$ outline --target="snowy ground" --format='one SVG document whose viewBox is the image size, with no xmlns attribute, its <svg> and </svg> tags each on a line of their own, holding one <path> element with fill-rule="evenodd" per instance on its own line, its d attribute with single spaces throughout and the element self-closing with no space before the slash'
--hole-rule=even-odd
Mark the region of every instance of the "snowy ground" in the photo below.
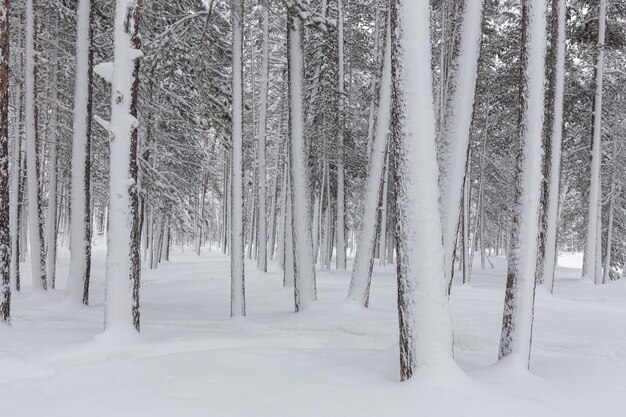
<svg viewBox="0 0 626 417">
<path fill-rule="evenodd" d="M 63 293 L 57 290 L 49 295 L 14 294 L 13 329 L 0 328 L 0 417 L 162 417 L 228 416 L 253 417 L 360 417 L 459 416 L 494 417 L 626 416 L 626 281 L 599 287 L 578 280 L 579 269 L 559 267 L 555 297 L 542 290 L 538 292 L 531 373 L 501 363 L 495 365 L 503 304 L 505 260 L 494 257 L 495 268 L 483 272 L 476 268 L 471 286 L 454 286 L 451 299 L 455 326 L 455 357 L 465 373 L 452 370 L 439 375 L 419 376 L 407 383 L 398 382 L 396 294 L 393 266 L 376 270 L 369 311 L 344 303 L 350 274 L 318 272 L 319 303 L 310 311 L 293 314 L 293 294 L 282 286 L 282 275 L 275 266 L 269 274 L 256 273 L 253 263 L 247 264 L 247 319 L 229 320 L 229 259 L 214 252 L 198 256 L 177 251 L 155 271 L 145 270 L 142 291 L 142 337 L 119 345 L 95 336 L 102 331 L 103 316 L 104 249 L 95 249 L 91 308 L 69 307 L 61 304 Z M 68 267 L 68 253 L 62 249 L 58 275 L 61 289 Z M 568 267 L 576 260 L 568 257 Z"/>
</svg>

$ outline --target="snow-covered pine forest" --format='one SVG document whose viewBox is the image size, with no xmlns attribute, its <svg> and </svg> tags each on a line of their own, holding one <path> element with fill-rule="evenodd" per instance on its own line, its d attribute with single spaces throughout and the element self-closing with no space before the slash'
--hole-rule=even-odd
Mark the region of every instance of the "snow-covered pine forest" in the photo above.
<svg viewBox="0 0 626 417">
<path fill-rule="evenodd" d="M 413 416 L 624 417 L 626 407 L 626 113 L 626 3 L 585 0 L 0 0 L 0 416 L 239 417 Z"/>
</svg>

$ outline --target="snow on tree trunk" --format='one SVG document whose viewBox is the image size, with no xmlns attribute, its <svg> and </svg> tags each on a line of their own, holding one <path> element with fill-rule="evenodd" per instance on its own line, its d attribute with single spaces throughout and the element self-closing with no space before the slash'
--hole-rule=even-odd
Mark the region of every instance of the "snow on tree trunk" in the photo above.
<svg viewBox="0 0 626 417">
<path fill-rule="evenodd" d="M 232 43 L 233 68 L 232 75 L 232 126 L 231 161 L 232 165 L 231 184 L 231 316 L 245 316 L 244 256 L 243 227 L 243 212 L 244 208 L 243 195 L 243 167 L 242 163 L 243 147 L 243 67 L 242 63 L 243 47 L 243 28 L 242 24 L 243 4 L 241 0 L 231 0 L 231 14 L 233 34 Z"/>
<path fill-rule="evenodd" d="M 597 231 L 600 208 L 601 178 L 601 144 L 603 85 L 604 64 L 605 58 L 606 6 L 606 0 L 600 0 L 599 7 L 598 30 L 598 38 L 597 45 L 598 53 L 595 71 L 595 93 L 593 107 L 593 125 L 591 155 L 591 176 L 588 196 L 587 227 L 585 254 L 582 273 L 584 278 L 590 279 L 597 284 L 601 283 L 602 277 L 596 275 L 597 265 L 600 260 L 600 255 L 597 250 L 597 241 L 600 237 Z"/>
<path fill-rule="evenodd" d="M 556 252 L 558 221 L 560 171 L 563 118 L 564 82 L 565 68 L 565 23 L 566 13 L 565 0 L 552 0 L 552 14 L 551 29 L 553 44 L 549 59 L 553 66 L 550 76 L 549 83 L 550 98 L 549 103 L 549 110 L 545 113 L 548 119 L 549 141 L 544 148 L 544 165 L 548 165 L 544 171 L 546 188 L 544 192 L 545 199 L 542 211 L 545 227 L 543 249 L 545 254 L 543 258 L 543 283 L 552 294 L 554 290 L 554 275 L 556 263 Z"/>
<path fill-rule="evenodd" d="M 525 366 L 529 366 L 534 312 L 536 258 L 542 173 L 541 174 L 542 151 L 542 134 L 544 103 L 544 70 L 546 35 L 546 28 L 544 4 L 543 0 L 524 0 L 522 4 L 521 33 L 521 77 L 519 97 L 519 106 L 520 112 L 518 129 L 519 151 L 517 159 L 517 172 L 515 186 L 515 203 L 511 236 L 511 247 L 508 257 L 508 268 L 502 330 L 499 352 L 500 359 L 510 356 Z"/>
<path fill-rule="evenodd" d="M 114 30 L 114 60 L 111 70 L 112 95 L 111 100 L 109 197 L 107 249 L 105 289 L 105 331 L 119 330 L 124 331 L 133 328 L 138 329 L 133 309 L 133 296 L 135 284 L 133 277 L 132 232 L 134 217 L 131 193 L 137 184 L 131 173 L 131 146 L 133 131 L 138 128 L 138 121 L 131 113 L 135 61 L 141 57 L 141 50 L 135 49 L 132 41 L 135 23 L 135 0 L 117 0 Z M 100 75 L 106 74 L 105 67 L 100 64 L 95 71 Z"/>
<path fill-rule="evenodd" d="M 473 111 L 480 49 L 481 32 L 481 23 L 483 0 L 465 0 L 459 53 L 453 64 L 453 75 L 450 86 L 451 99 L 445 112 L 443 140 L 443 159 L 440 169 L 441 205 L 443 236 L 445 251 L 445 271 L 450 282 L 452 275 L 462 200 L 462 192 L 466 174 L 469 145 L 470 129 Z"/>
<path fill-rule="evenodd" d="M 0 321 L 8 323 L 10 319 L 11 295 L 11 278 L 10 273 L 12 250 L 12 241 L 9 224 L 10 220 L 9 189 L 9 131 L 8 127 L 9 117 L 9 0 L 4 0 L 0 7 L 0 289 L 1 293 L 0 306 Z"/>
<path fill-rule="evenodd" d="M 380 192 L 387 151 L 387 136 L 389 131 L 391 92 L 391 49 L 390 45 L 391 37 L 389 25 L 387 25 L 382 74 L 380 85 L 380 100 L 372 149 L 370 157 L 365 197 L 361 220 L 361 226 L 351 279 L 348 297 L 362 305 L 366 305 L 368 300 L 376 241 L 376 229 Z"/>
<path fill-rule="evenodd" d="M 338 42 L 338 143 L 336 168 L 337 170 L 337 203 L 336 238 L 336 268 L 340 270 L 346 269 L 345 226 L 345 176 L 344 159 L 345 155 L 344 132 L 345 117 L 344 94 L 344 84 L 345 80 L 344 71 L 344 33 L 343 10 L 342 0 L 337 0 L 337 9 L 338 15 L 337 20 Z"/>
<path fill-rule="evenodd" d="M 37 154 L 37 143 L 35 99 L 35 24 L 33 5 L 33 0 L 26 0 L 26 33 L 25 56 L 25 124 L 27 171 L 28 205 L 28 219 L 31 253 L 31 261 L 32 287 L 33 291 L 47 291 L 47 282 L 43 249 L 42 234 L 40 229 L 41 211 Z"/>
<path fill-rule="evenodd" d="M 54 31 L 53 46 L 51 54 L 51 61 L 53 65 L 53 71 L 51 83 L 50 100 L 52 104 L 49 107 L 50 117 L 47 130 L 48 130 L 49 159 L 48 164 L 49 168 L 48 175 L 48 203 L 46 219 L 46 232 L 45 234 L 47 275 L 49 284 L 52 289 L 56 288 L 57 239 L 58 234 L 57 227 L 58 160 L 59 122 L 59 82 L 58 75 L 59 71 L 58 62 L 59 36 L 59 25 L 56 21 Z"/>
<path fill-rule="evenodd" d="M 391 131 L 396 167 L 395 175 L 397 205 L 398 297 L 401 379 L 405 380 L 411 377 L 416 369 L 447 367 L 452 361 L 452 327 L 448 301 L 446 275 L 444 271 L 444 250 L 442 242 L 442 227 L 439 206 L 438 170 L 435 140 L 435 117 L 433 108 L 429 3 L 409 0 L 393 0 L 391 6 L 392 48 L 392 102 Z"/>
<path fill-rule="evenodd" d="M 53 290 L 56 286 L 56 265 L 57 243 L 57 193 L 58 183 L 57 179 L 58 161 L 58 154 L 57 147 L 58 133 L 57 126 L 58 108 L 53 111 L 49 125 L 51 139 L 49 143 L 49 166 L 48 189 L 48 204 L 46 220 L 46 232 L 45 236 L 46 248 L 46 257 L 47 275 L 50 286 Z"/>
<path fill-rule="evenodd" d="M 389 152 L 389 142 L 388 140 L 384 167 L 383 170 L 383 182 L 380 209 L 380 215 L 379 260 L 381 266 L 385 266 L 387 261 L 387 221 L 388 191 L 390 172 L 389 165 L 390 167 Z"/>
<path fill-rule="evenodd" d="M 258 142 L 258 202 L 259 206 L 258 221 L 258 240 L 257 268 L 267 273 L 267 245 L 266 200 L 266 146 L 267 124 L 268 94 L 269 60 L 269 0 L 264 0 L 262 7 L 262 28 L 262 51 L 261 78 L 259 100 L 259 119 Z"/>
<path fill-rule="evenodd" d="M 301 42 L 301 23 L 298 18 L 290 14 L 287 19 L 288 67 L 289 113 L 289 135 L 288 142 L 289 146 L 292 211 L 293 247 L 286 250 L 293 250 L 295 275 L 294 297 L 296 311 L 303 310 L 316 299 L 315 276 L 311 231 L 311 219 L 308 162 L 304 133 L 303 92 L 304 71 L 303 54 Z"/>
<path fill-rule="evenodd" d="M 19 263 L 20 217 L 20 181 L 21 175 L 20 171 L 21 153 L 22 142 L 21 138 L 22 98 L 23 91 L 21 83 L 15 82 L 14 107 L 15 107 L 14 116 L 15 124 L 12 147 L 10 180 L 11 185 L 9 223 L 11 234 L 11 270 L 10 268 L 11 281 L 16 288 L 19 289 L 19 279 L 20 267 Z M 17 60 L 15 70 L 19 75 L 22 71 L 22 56 L 18 49 Z M 20 35 L 16 46 L 21 49 L 21 37 Z M 8 47 L 9 42 L 5 43 Z M 3 15 L 8 17 L 8 14 Z"/>
<path fill-rule="evenodd" d="M 606 247 L 606 251 L 603 274 L 602 279 L 602 283 L 604 284 L 608 283 L 610 279 L 611 261 L 612 241 L 612 237 L 614 217 L 614 212 L 616 188 L 616 174 L 614 170 L 612 181 L 611 179 L 610 197 L 608 218 Z"/>
<path fill-rule="evenodd" d="M 66 290 L 66 300 L 73 302 L 88 305 L 89 299 L 90 266 L 91 250 L 90 195 L 90 165 L 92 108 L 93 50 L 92 41 L 93 33 L 91 0 L 81 0 L 78 5 L 77 17 L 76 74 L 74 99 L 73 139 L 72 146 L 71 175 L 70 264 Z"/>
</svg>

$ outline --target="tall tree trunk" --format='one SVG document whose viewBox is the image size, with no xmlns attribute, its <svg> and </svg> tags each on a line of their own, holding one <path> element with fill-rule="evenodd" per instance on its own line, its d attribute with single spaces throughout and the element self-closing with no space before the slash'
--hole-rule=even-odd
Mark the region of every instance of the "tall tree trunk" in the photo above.
<svg viewBox="0 0 626 417">
<path fill-rule="evenodd" d="M 598 34 L 597 48 L 598 52 L 595 70 L 595 93 L 593 105 L 593 126 L 591 146 L 591 171 L 587 218 L 587 233 L 582 275 L 597 284 L 601 283 L 602 276 L 596 276 L 597 264 L 600 260 L 597 250 L 597 241 L 600 237 L 597 232 L 600 207 L 601 185 L 601 145 L 603 86 L 603 81 L 605 54 L 606 10 L 606 0 L 600 0 L 599 5 Z"/>
<path fill-rule="evenodd" d="M 261 77 L 259 101 L 259 120 L 258 143 L 258 202 L 259 206 L 258 219 L 258 240 L 257 268 L 267 273 L 267 242 L 266 187 L 266 146 L 267 124 L 268 92 L 269 64 L 269 0 L 263 0 L 262 5 L 262 33 L 262 50 Z"/>
<path fill-rule="evenodd" d="M 141 266 L 141 214 L 139 210 L 139 190 L 140 184 L 138 160 L 138 126 L 131 131 L 129 172 L 133 185 L 129 190 L 130 203 L 132 220 L 131 227 L 130 256 L 131 265 L 129 278 L 131 279 L 133 287 L 132 296 L 132 307 L 133 323 L 136 330 L 140 332 L 140 310 L 139 297 Z M 140 26 L 142 6 L 143 0 L 135 0 L 135 6 L 132 14 L 133 22 L 133 29 L 131 39 L 131 43 L 135 51 L 141 51 L 142 41 L 140 30 Z M 132 75 L 133 79 L 132 86 L 132 97 L 130 109 L 130 115 L 137 120 L 138 114 L 138 103 L 140 83 L 139 75 L 140 73 L 140 60 L 135 58 Z M 89 214 L 85 217 L 89 220 Z"/>
<path fill-rule="evenodd" d="M 58 233 L 57 228 L 58 221 L 57 216 L 58 170 L 58 148 L 59 128 L 58 130 L 59 110 L 58 102 L 59 98 L 59 85 L 58 75 L 59 71 L 58 60 L 59 38 L 59 27 L 58 22 L 55 22 L 53 47 L 51 59 L 54 73 L 52 75 L 52 82 L 50 94 L 51 104 L 49 108 L 50 118 L 48 125 L 49 158 L 48 191 L 48 203 L 46 219 L 46 231 L 45 236 L 47 276 L 51 289 L 56 289 L 57 238 Z"/>
<path fill-rule="evenodd" d="M 28 193 L 28 220 L 31 250 L 31 263 L 32 285 L 33 291 L 47 291 L 47 281 L 45 271 L 42 267 L 45 261 L 42 249 L 42 234 L 40 230 L 41 210 L 39 187 L 37 136 L 36 126 L 35 93 L 35 21 L 33 0 L 27 0 L 26 5 L 25 84 L 25 118 L 26 150 Z"/>
<path fill-rule="evenodd" d="M 22 143 L 21 126 L 23 113 L 22 106 L 23 84 L 16 80 L 14 85 L 15 91 L 14 109 L 15 107 L 14 118 L 15 122 L 12 148 L 10 180 L 11 184 L 10 205 L 9 222 L 11 234 L 11 267 L 10 271 L 11 279 L 17 289 L 19 288 L 20 262 L 19 254 L 20 232 L 20 204 L 21 152 Z M 18 74 L 22 74 L 22 64 L 21 43 L 22 37 L 18 35 L 18 40 L 17 45 L 18 49 L 15 69 Z M 7 31 L 8 29 L 8 11 L 4 8 L 4 13 Z M 7 49 L 9 46 L 9 40 L 7 32 L 6 45 Z M 3 58 L 9 59 L 8 53 Z M 5 45 L 3 40 L 2 47 Z"/>
<path fill-rule="evenodd" d="M 138 290 L 137 259 L 139 248 L 138 223 L 136 219 L 138 212 L 137 202 L 136 141 L 135 131 L 138 127 L 138 122 L 132 111 L 136 109 L 135 86 L 138 68 L 135 62 L 140 56 L 134 40 L 138 37 L 137 27 L 140 3 L 133 0 L 117 0 L 114 30 L 114 61 L 112 65 L 112 77 L 111 118 L 110 129 L 111 133 L 110 150 L 109 197 L 107 259 L 105 285 L 105 331 L 134 329 L 139 330 Z M 100 65 L 95 68 L 97 73 L 102 74 L 106 71 Z"/>
<path fill-rule="evenodd" d="M 299 311 L 304 309 L 316 300 L 315 271 L 313 260 L 311 230 L 309 226 L 311 221 L 309 178 L 304 131 L 304 114 L 303 109 L 304 91 L 304 60 L 301 42 L 301 23 L 298 17 L 289 13 L 287 20 L 288 66 L 289 116 L 289 136 L 288 141 L 289 147 L 292 208 L 293 248 L 288 248 L 294 251 L 295 279 L 294 294 L 295 310 Z"/>
<path fill-rule="evenodd" d="M 241 0 L 231 0 L 231 6 L 233 35 L 232 44 L 233 69 L 232 88 L 232 138 L 231 161 L 232 168 L 231 181 L 231 294 L 231 316 L 246 316 L 245 301 L 244 269 L 243 212 L 244 208 L 243 199 L 243 166 L 242 162 L 243 150 L 243 67 L 242 61 L 243 55 L 243 27 L 242 23 L 243 13 L 243 4 Z"/>
<path fill-rule="evenodd" d="M 12 251 L 12 239 L 9 226 L 10 220 L 9 189 L 9 131 L 8 127 L 9 119 L 9 0 L 4 0 L 0 5 L 0 290 L 2 294 L 0 301 L 0 322 L 10 323 L 11 291 L 11 277 L 10 271 Z"/>
<path fill-rule="evenodd" d="M 508 270 L 502 330 L 499 352 L 499 359 L 510 356 L 524 366 L 529 367 L 534 313 L 536 254 L 539 221 L 538 217 L 541 194 L 541 157 L 542 133 L 544 106 L 544 67 L 546 38 L 544 1 L 540 0 L 523 0 L 522 7 L 521 32 L 522 32 L 520 61 L 521 65 L 521 75 L 519 97 L 519 120 L 518 124 L 519 148 L 517 159 L 517 173 L 515 185 L 515 203 L 511 236 L 512 240 L 511 249 L 508 255 Z"/>
<path fill-rule="evenodd" d="M 443 153 L 444 157 L 440 169 L 441 206 L 443 235 L 445 251 L 445 270 L 449 281 L 451 281 L 459 223 L 459 219 L 462 206 L 462 195 L 466 174 L 466 170 L 469 151 L 470 128 L 472 120 L 480 49 L 483 0 L 465 0 L 463 10 L 463 18 L 459 51 L 452 64 L 452 76 L 448 94 L 452 96 L 447 102 L 443 123 Z"/>
<path fill-rule="evenodd" d="M 391 35 L 389 25 L 387 25 L 383 64 L 382 77 L 380 83 L 380 98 L 374 138 L 369 164 L 366 193 L 361 220 L 361 227 L 348 296 L 351 299 L 362 305 L 366 305 L 369 298 L 369 294 L 376 241 L 376 229 L 381 189 L 383 179 L 385 162 L 387 158 L 387 137 L 389 129 L 391 97 L 391 53 L 390 49 Z"/>
<path fill-rule="evenodd" d="M 552 67 L 548 84 L 549 92 L 549 111 L 546 112 L 547 124 L 549 131 L 548 139 L 544 145 L 544 175 L 546 179 L 543 197 L 542 216 L 545 227 L 543 247 L 544 253 L 540 253 L 539 257 L 543 262 L 542 268 L 544 284 L 552 294 L 554 290 L 554 276 L 556 261 L 557 232 L 558 228 L 559 192 L 563 119 L 564 82 L 565 70 L 565 23 L 566 13 L 565 0 L 552 0 L 551 34 L 552 42 L 549 58 L 549 67 Z"/>
<path fill-rule="evenodd" d="M 338 15 L 337 19 L 338 41 L 338 93 L 339 97 L 338 108 L 338 148 L 337 163 L 336 167 L 337 171 L 337 205 L 336 248 L 336 268 L 340 270 L 346 269 L 345 226 L 345 171 L 344 162 L 345 154 L 344 131 L 345 117 L 344 94 L 344 85 L 345 81 L 344 70 L 344 32 L 343 9 L 342 0 L 337 0 L 337 9 Z"/>
<path fill-rule="evenodd" d="M 447 294 L 448 285 L 444 269 L 444 253 L 439 198 L 437 157 L 435 141 L 435 118 L 433 105 L 432 86 L 430 26 L 430 3 L 410 0 L 393 0 L 391 4 L 392 47 L 391 51 L 392 71 L 392 98 L 391 135 L 394 150 L 398 232 L 397 241 L 398 263 L 397 267 L 400 361 L 401 380 L 409 379 L 418 367 L 425 366 L 439 368 L 453 366 L 452 351 L 452 327 Z"/>
</svg>

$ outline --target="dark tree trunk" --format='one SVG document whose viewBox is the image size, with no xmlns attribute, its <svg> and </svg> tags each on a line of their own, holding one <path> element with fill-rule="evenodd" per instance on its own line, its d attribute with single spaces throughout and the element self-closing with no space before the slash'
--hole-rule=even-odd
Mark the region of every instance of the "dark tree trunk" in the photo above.
<svg viewBox="0 0 626 417">
<path fill-rule="evenodd" d="M 8 20 L 9 0 L 5 0 L 0 7 L 0 280 L 2 296 L 0 302 L 0 321 L 10 322 L 10 304 L 11 298 L 10 275 L 11 237 L 9 227 L 9 145 L 8 129 L 9 93 L 9 24 Z"/>
<path fill-rule="evenodd" d="M 129 189 L 130 204 L 132 213 L 131 238 L 130 258 L 131 256 L 130 277 L 133 283 L 132 300 L 132 307 L 133 323 L 137 331 L 140 332 L 140 303 L 139 296 L 141 269 L 141 222 L 139 206 L 139 196 L 138 181 L 139 177 L 138 158 L 138 128 L 132 130 L 130 149 L 130 163 L 129 170 L 134 186 Z M 132 98 L 130 110 L 132 116 L 137 118 L 138 112 L 138 99 L 140 83 L 140 59 L 136 59 L 133 72 Z M 140 50 L 142 45 L 140 32 L 141 10 L 143 0 L 136 0 L 133 13 L 134 27 L 134 31 L 132 35 L 131 42 L 135 49 Z"/>
</svg>

